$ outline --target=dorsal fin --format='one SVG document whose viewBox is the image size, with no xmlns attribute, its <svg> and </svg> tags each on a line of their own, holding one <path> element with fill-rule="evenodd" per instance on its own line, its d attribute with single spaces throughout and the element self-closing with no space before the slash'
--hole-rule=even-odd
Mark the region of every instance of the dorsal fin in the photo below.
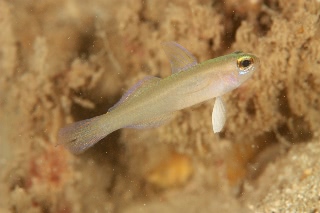
<svg viewBox="0 0 320 213">
<path fill-rule="evenodd" d="M 175 42 L 171 41 L 168 42 L 164 42 L 163 41 L 162 46 L 170 62 L 172 71 L 172 74 L 175 73 L 186 70 L 196 65 L 197 61 L 195 57 L 186 49 L 179 44 Z"/>
<path fill-rule="evenodd" d="M 121 98 L 115 105 L 110 108 L 109 108 L 108 112 L 112 111 L 113 110 L 118 106 L 125 102 L 126 101 L 131 97 L 134 95 L 132 94 L 138 94 L 141 89 L 149 86 L 155 83 L 160 81 L 162 79 L 157 77 L 151 76 L 146 76 L 141 80 L 139 81 L 134 85 L 127 91 L 125 92 Z"/>
</svg>

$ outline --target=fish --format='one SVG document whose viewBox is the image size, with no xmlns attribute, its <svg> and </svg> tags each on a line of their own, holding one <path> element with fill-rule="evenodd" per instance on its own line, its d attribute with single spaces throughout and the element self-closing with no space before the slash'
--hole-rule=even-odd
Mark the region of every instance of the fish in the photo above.
<svg viewBox="0 0 320 213">
<path fill-rule="evenodd" d="M 170 62 L 172 74 L 166 78 L 162 78 L 151 76 L 146 76 L 129 89 L 114 106 L 109 109 L 106 113 L 92 118 L 70 124 L 59 130 L 58 135 L 58 145 L 62 144 L 70 151 L 75 154 L 82 153 L 102 139 L 111 133 L 122 128 L 134 128 L 138 129 L 149 128 L 154 128 L 169 122 L 174 117 L 174 113 L 180 110 L 211 99 L 216 98 L 213 108 L 212 115 L 212 127 L 214 134 L 222 131 L 226 121 L 226 109 L 221 96 L 237 88 L 252 76 L 255 71 L 259 70 L 260 64 L 259 58 L 252 54 L 238 51 L 199 63 L 197 60 L 189 51 L 179 44 L 173 41 L 162 42 L 162 47 Z"/>
</svg>

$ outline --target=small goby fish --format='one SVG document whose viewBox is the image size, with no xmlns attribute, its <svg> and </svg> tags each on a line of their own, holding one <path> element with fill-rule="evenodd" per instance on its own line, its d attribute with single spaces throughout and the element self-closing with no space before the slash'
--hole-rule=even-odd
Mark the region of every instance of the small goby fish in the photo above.
<svg viewBox="0 0 320 213">
<path fill-rule="evenodd" d="M 140 128 L 157 127 L 169 121 L 172 117 L 174 112 L 202 102 L 209 99 L 216 98 L 212 114 L 213 132 L 221 132 L 226 119 L 226 111 L 221 96 L 230 91 L 238 87 L 244 82 L 251 77 L 254 72 L 259 69 L 259 59 L 254 55 L 238 51 L 230 54 L 198 63 L 196 59 L 190 52 L 180 45 L 172 41 L 162 43 L 163 48 L 170 61 L 172 71 L 172 75 L 163 79 L 156 77 L 148 76 L 141 80 L 125 93 L 119 101 L 105 114 L 71 124 L 61 129 L 58 134 L 58 143 L 62 144 L 74 153 L 81 153 L 114 131 L 123 128 Z"/>
</svg>

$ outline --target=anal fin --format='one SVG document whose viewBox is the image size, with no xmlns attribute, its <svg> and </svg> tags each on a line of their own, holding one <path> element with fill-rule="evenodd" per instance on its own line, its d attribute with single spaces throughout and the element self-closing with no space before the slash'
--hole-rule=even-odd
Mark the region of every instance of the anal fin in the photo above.
<svg viewBox="0 0 320 213">
<path fill-rule="evenodd" d="M 169 122 L 174 116 L 174 113 L 171 113 L 163 115 L 154 117 L 147 120 L 142 121 L 136 124 L 130 125 L 125 127 L 128 128 L 133 128 L 140 129 L 149 128 L 153 128 L 158 127 L 164 124 Z"/>
</svg>

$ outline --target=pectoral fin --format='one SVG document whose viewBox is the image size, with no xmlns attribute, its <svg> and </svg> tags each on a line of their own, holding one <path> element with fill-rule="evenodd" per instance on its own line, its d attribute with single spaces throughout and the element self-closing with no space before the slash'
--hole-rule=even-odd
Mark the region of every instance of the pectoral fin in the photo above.
<svg viewBox="0 0 320 213">
<path fill-rule="evenodd" d="M 213 108 L 212 117 L 212 121 L 213 129 L 214 133 L 217 133 L 221 131 L 224 126 L 226 119 L 226 110 L 223 101 L 221 97 L 217 97 L 215 101 L 214 107 Z"/>
</svg>

